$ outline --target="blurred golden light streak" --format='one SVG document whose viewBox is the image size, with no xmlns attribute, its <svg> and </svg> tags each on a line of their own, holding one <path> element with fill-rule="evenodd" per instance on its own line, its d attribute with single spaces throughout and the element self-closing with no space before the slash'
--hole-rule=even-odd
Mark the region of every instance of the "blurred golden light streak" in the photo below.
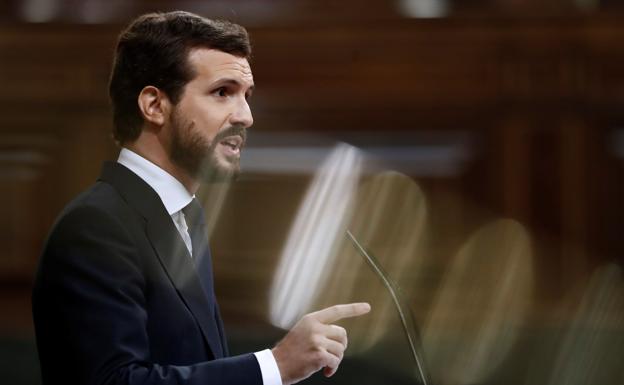
<svg viewBox="0 0 624 385">
<path fill-rule="evenodd" d="M 413 179 L 396 172 L 384 172 L 367 179 L 359 188 L 351 220 L 347 226 L 366 249 L 372 252 L 393 281 L 399 286 L 407 301 L 414 292 L 413 288 L 420 280 L 421 268 L 423 261 L 423 245 L 425 237 L 428 210 L 425 195 Z M 374 348 L 389 332 L 393 334 L 391 339 L 404 339 L 397 313 L 391 298 L 381 282 L 347 239 L 340 246 L 336 263 L 327 284 L 318 299 L 317 307 L 323 307 L 338 302 L 348 302 L 365 300 L 371 303 L 373 311 L 361 319 L 343 321 L 349 330 L 350 339 L 349 352 L 355 353 Z M 411 376 L 413 364 L 406 341 L 405 348 L 401 355 L 384 354 L 378 358 Z"/>
<path fill-rule="evenodd" d="M 554 385 L 564 384 L 568 385 L 601 384 L 624 384 L 624 334 L 621 329 L 624 324 L 624 278 L 621 268 L 613 264 L 600 267 L 592 276 L 579 305 L 578 310 L 565 335 L 553 368 L 548 383 Z"/>
<path fill-rule="evenodd" d="M 311 184 L 296 217 L 281 256 L 270 293 L 270 313 L 271 321 L 276 327 L 289 328 L 303 315 L 310 310 L 316 296 L 324 284 L 334 262 L 337 243 L 343 241 L 346 220 L 349 216 L 352 197 L 359 179 L 362 167 L 362 156 L 357 148 L 344 144 L 339 144 L 320 167 Z"/>
<path fill-rule="evenodd" d="M 230 189 L 231 183 L 223 182 L 216 182 L 214 183 L 208 183 L 203 185 L 201 190 L 197 194 L 197 198 L 202 205 L 206 214 L 205 216 L 206 228 L 208 239 L 211 239 L 211 236 L 215 228 L 223 208 L 225 200 Z"/>
<path fill-rule="evenodd" d="M 481 228 L 469 238 L 452 261 L 435 298 L 424 329 L 423 342 L 426 359 L 435 384 L 467 384 L 482 383 L 501 363 L 513 345 L 527 313 L 533 288 L 533 273 L 532 254 L 529 235 L 519 222 L 507 219 L 499 219 Z"/>
</svg>

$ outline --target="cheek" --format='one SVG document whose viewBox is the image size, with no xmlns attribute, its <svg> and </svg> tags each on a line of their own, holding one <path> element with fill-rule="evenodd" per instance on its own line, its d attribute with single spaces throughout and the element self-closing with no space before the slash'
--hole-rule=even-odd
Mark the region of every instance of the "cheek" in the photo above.
<svg viewBox="0 0 624 385">
<path fill-rule="evenodd" d="M 227 120 L 227 116 L 224 112 L 226 107 L 220 108 L 217 106 L 205 106 L 195 110 L 192 118 L 195 122 L 197 127 L 203 132 L 211 137 L 218 133 Z"/>
</svg>

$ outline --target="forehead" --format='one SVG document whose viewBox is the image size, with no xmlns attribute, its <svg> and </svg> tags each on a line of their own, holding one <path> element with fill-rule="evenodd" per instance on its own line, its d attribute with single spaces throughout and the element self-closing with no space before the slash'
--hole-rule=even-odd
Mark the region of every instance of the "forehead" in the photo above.
<svg viewBox="0 0 624 385">
<path fill-rule="evenodd" d="M 217 50 L 205 48 L 196 48 L 191 50 L 188 59 L 189 63 L 194 70 L 197 80 L 213 81 L 224 77 L 235 78 L 243 84 L 247 86 L 253 85 L 253 77 L 251 69 L 247 59 Z"/>
</svg>

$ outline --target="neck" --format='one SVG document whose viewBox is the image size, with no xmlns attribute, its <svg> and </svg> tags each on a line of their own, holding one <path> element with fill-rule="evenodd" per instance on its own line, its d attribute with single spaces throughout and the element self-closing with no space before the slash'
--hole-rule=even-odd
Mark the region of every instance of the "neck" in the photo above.
<svg viewBox="0 0 624 385">
<path fill-rule="evenodd" d="M 193 196 L 199 188 L 200 183 L 187 172 L 172 162 L 163 145 L 156 136 L 142 133 L 140 137 L 135 141 L 131 143 L 125 143 L 123 146 L 153 163 L 177 179 L 187 190 Z"/>
</svg>

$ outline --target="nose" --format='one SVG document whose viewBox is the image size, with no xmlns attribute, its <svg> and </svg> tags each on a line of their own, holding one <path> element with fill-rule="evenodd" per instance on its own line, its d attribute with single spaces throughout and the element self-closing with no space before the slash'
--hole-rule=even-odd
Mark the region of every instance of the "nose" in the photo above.
<svg viewBox="0 0 624 385">
<path fill-rule="evenodd" d="M 237 105 L 233 113 L 230 118 L 230 123 L 232 124 L 241 125 L 247 128 L 251 127 L 253 123 L 253 118 L 250 107 L 246 99 L 242 99 Z"/>
</svg>

